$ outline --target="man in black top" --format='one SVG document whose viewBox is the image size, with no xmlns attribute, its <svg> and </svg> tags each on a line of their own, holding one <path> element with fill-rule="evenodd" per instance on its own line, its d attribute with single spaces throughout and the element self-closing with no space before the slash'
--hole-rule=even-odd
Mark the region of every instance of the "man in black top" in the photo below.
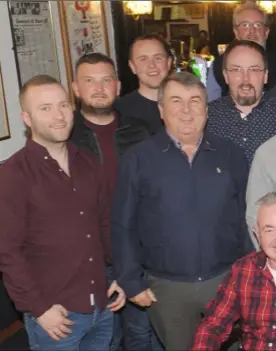
<svg viewBox="0 0 276 351">
<path fill-rule="evenodd" d="M 122 116 L 130 116 L 145 120 L 147 122 L 150 133 L 155 134 L 156 132 L 162 125 L 159 112 L 157 105 L 157 99 L 158 89 L 162 81 L 168 74 L 171 68 L 172 62 L 172 56 L 168 45 L 163 39 L 156 35 L 146 35 L 138 38 L 132 43 L 129 53 L 129 65 L 132 71 L 137 77 L 139 81 L 139 86 L 138 90 L 130 93 L 121 98 L 116 105 L 116 108 Z"/>
<path fill-rule="evenodd" d="M 266 48 L 266 41 L 269 35 L 268 20 L 267 14 L 255 3 L 245 3 L 235 9 L 233 16 L 233 29 L 236 39 L 241 40 L 248 40 L 256 42 Z M 222 65 L 223 59 L 223 55 L 216 57 L 210 69 L 207 83 L 208 99 L 209 102 L 218 98 L 221 96 L 227 95 L 229 90 L 224 78 Z M 268 80 L 265 89 L 267 90 L 276 85 L 276 75 L 275 62 L 276 56 L 274 52 L 269 51 L 267 52 L 268 60 L 268 71 L 269 69 Z"/>
<path fill-rule="evenodd" d="M 74 125 L 73 131 L 71 135 L 71 139 L 74 143 L 91 151 L 100 161 L 103 167 L 104 173 L 109 186 L 110 204 L 112 201 L 112 196 L 116 180 L 118 157 L 123 154 L 126 149 L 132 145 L 147 138 L 149 134 L 143 121 L 125 117 L 120 118 L 114 111 L 113 106 L 115 100 L 119 94 L 120 90 L 120 83 L 117 77 L 114 63 L 112 59 L 100 53 L 92 53 L 83 56 L 77 61 L 75 71 L 75 80 L 73 83 L 73 89 L 76 96 L 79 100 L 78 107 L 75 112 Z M 114 334 L 111 346 L 109 351 L 117 351 L 121 342 L 120 323 L 119 316 L 115 317 Z M 112 267 L 108 267 L 108 274 L 110 282 L 112 277 Z"/>
</svg>

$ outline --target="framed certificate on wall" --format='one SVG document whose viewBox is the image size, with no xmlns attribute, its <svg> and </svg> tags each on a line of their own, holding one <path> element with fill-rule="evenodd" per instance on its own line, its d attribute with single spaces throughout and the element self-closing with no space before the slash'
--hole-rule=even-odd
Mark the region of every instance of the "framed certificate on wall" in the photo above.
<svg viewBox="0 0 276 351">
<path fill-rule="evenodd" d="M 64 55 L 66 67 L 67 78 L 69 86 L 69 91 L 72 101 L 74 101 L 74 96 L 71 87 L 75 65 L 78 59 L 85 54 L 88 54 L 94 52 L 100 52 L 109 55 L 109 47 L 105 11 L 103 1 L 66 1 L 58 1 L 60 22 L 63 44 Z"/>
<path fill-rule="evenodd" d="M 47 74 L 59 80 L 60 80 L 60 75 L 57 54 L 55 37 L 53 27 L 50 3 L 50 1 L 26 1 L 8 1 L 9 12 L 14 48 L 18 77 L 20 87 L 29 79 L 36 75 L 43 74 Z"/>
</svg>

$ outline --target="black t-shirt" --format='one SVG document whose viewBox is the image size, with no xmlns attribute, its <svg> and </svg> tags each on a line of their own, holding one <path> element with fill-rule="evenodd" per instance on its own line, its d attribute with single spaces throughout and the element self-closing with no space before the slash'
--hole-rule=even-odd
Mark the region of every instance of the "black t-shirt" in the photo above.
<svg viewBox="0 0 276 351">
<path fill-rule="evenodd" d="M 161 118 L 160 120 L 160 115 L 157 102 L 146 98 L 139 93 L 137 90 L 126 95 L 119 99 L 115 104 L 115 110 L 118 111 L 121 118 L 125 118 L 134 117 L 143 120 L 147 123 L 149 130 L 150 134 L 155 134 L 158 130 L 163 124 Z"/>
</svg>

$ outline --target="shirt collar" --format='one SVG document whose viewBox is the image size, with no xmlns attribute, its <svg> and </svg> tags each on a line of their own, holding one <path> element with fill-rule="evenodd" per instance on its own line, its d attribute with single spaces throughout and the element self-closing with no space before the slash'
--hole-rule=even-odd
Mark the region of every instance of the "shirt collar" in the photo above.
<svg viewBox="0 0 276 351">
<path fill-rule="evenodd" d="M 45 147 L 40 144 L 29 138 L 28 138 L 25 145 L 28 151 L 29 152 L 30 152 L 32 156 L 34 156 L 37 162 L 43 162 L 48 160 L 52 158 L 48 151 Z M 78 149 L 73 143 L 69 142 L 68 141 L 67 146 L 69 155 L 69 159 L 72 161 L 78 153 Z"/>
<path fill-rule="evenodd" d="M 267 267 L 267 258 L 266 254 L 262 251 L 260 251 L 257 257 L 257 268 L 258 266 L 260 270 L 265 270 Z"/>
<path fill-rule="evenodd" d="M 170 134 L 167 129 L 166 131 L 167 133 L 170 138 L 176 147 L 177 148 L 181 150 L 182 150 L 182 145 L 180 141 L 171 134 Z M 197 149 L 198 149 L 201 144 L 203 139 L 203 135 L 201 135 L 196 145 Z"/>
<path fill-rule="evenodd" d="M 174 140 L 169 135 L 164 127 L 154 136 L 154 137 L 157 142 L 160 146 L 163 152 L 167 151 L 170 147 L 172 145 L 176 146 L 178 149 L 180 145 L 176 145 Z M 202 136 L 201 140 L 199 142 L 199 148 L 202 150 L 211 151 L 215 151 L 215 147 L 213 147 L 211 142 L 208 137 L 208 134 L 205 132 Z"/>
</svg>

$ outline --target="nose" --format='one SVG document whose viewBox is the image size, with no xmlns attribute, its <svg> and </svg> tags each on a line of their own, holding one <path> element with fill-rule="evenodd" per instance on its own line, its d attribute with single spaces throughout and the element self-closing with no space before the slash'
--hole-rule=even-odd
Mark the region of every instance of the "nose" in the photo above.
<svg viewBox="0 0 276 351">
<path fill-rule="evenodd" d="M 250 79 L 250 75 L 248 70 L 246 69 L 244 69 L 243 74 L 243 82 L 248 82 Z"/>
<path fill-rule="evenodd" d="M 249 33 L 251 34 L 255 34 L 256 30 L 254 26 L 252 24 L 249 28 Z"/>
<path fill-rule="evenodd" d="M 149 59 L 148 64 L 148 66 L 152 68 L 153 66 L 153 69 L 156 65 L 155 59 L 154 58 L 150 58 L 152 59 Z"/>
<path fill-rule="evenodd" d="M 103 82 L 99 81 L 100 82 L 95 82 L 95 90 L 98 92 L 102 92 L 103 90 Z"/>
</svg>

